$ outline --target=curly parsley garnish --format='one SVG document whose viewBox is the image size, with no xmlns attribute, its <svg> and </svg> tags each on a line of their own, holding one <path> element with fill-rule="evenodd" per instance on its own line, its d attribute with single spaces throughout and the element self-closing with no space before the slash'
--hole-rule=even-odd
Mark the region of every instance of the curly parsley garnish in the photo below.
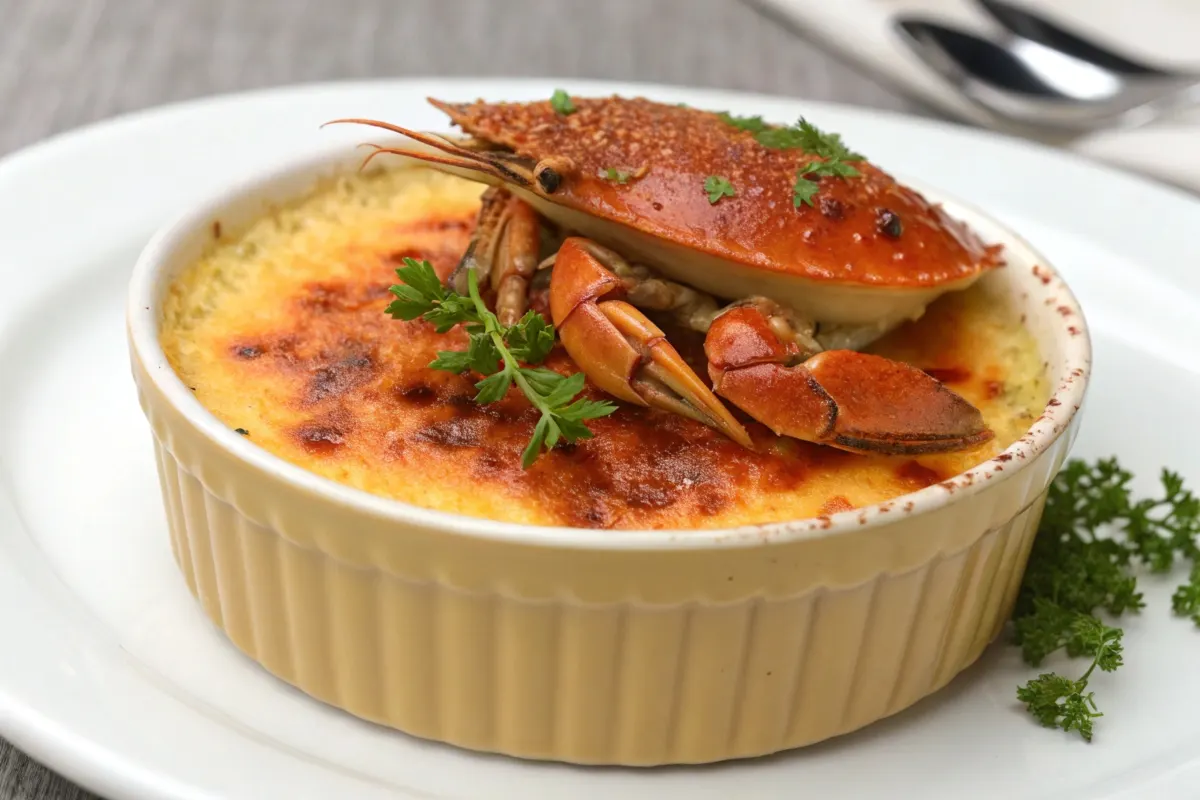
<svg viewBox="0 0 1200 800">
<path fill-rule="evenodd" d="M 762 146 L 772 149 L 800 149 L 818 158 L 809 161 L 797 170 L 793 191 L 794 206 L 798 208 L 804 204 L 815 206 L 814 198 L 819 188 L 817 179 L 824 176 L 848 178 L 862 174 L 848 162 L 866 160 L 864 156 L 846 147 L 839 134 L 823 132 L 801 116 L 796 125 L 784 127 L 772 126 L 764 122 L 761 116 L 747 117 L 734 116 L 726 112 L 718 112 L 717 116 L 725 122 L 740 130 L 751 132 Z"/>
<path fill-rule="evenodd" d="M 814 205 L 813 198 L 818 188 L 817 182 L 811 179 L 823 176 L 831 176 L 847 178 L 862 174 L 847 162 L 865 160 L 864 156 L 848 149 L 837 133 L 825 133 L 801 117 L 796 128 L 787 129 L 793 133 L 798 147 L 819 157 L 821 161 L 813 160 L 798 169 L 794 186 L 794 204 L 797 208 L 802 204 Z"/>
<path fill-rule="evenodd" d="M 1093 692 L 1085 693 L 1091 673 L 1098 667 L 1103 671 L 1115 671 L 1122 663 L 1121 630 L 1108 627 L 1091 617 L 1080 617 L 1073 626 L 1073 641 L 1094 650 L 1092 663 L 1079 679 L 1072 680 L 1054 673 L 1044 673 L 1017 689 L 1017 697 L 1043 726 L 1078 732 L 1087 742 L 1092 740 L 1094 719 L 1103 716 L 1096 706 Z"/>
<path fill-rule="evenodd" d="M 550 101 L 552 107 L 555 112 L 564 116 L 573 113 L 577 110 L 571 98 L 565 90 L 561 89 L 556 89 L 552 94 Z"/>
<path fill-rule="evenodd" d="M 715 175 L 710 175 L 706 179 L 703 185 L 704 191 L 707 193 L 710 204 L 714 204 L 720 200 L 724 196 L 732 197 L 736 195 L 735 189 L 726 177 Z"/>
<path fill-rule="evenodd" d="M 385 311 L 395 319 L 412 320 L 419 317 L 433 324 L 437 333 L 444 333 L 463 322 L 470 341 L 466 351 L 440 351 L 430 367 L 457 373 L 470 370 L 486 376 L 476 384 L 476 403 L 487 404 L 503 399 L 514 382 L 541 415 L 522 457 L 522 467 L 529 468 L 544 448 L 549 451 L 561 440 L 572 442 L 594 436 L 583 421 L 609 415 L 618 408 L 615 404 L 576 397 L 584 386 L 585 375 L 579 372 L 567 377 L 544 367 L 521 366 L 521 362 L 534 365 L 543 362 L 554 346 L 554 327 L 531 309 L 514 326 L 502 326 L 480 297 L 474 268 L 468 270 L 469 296 L 463 296 L 443 286 L 429 262 L 405 257 L 405 266 L 395 270 L 402 283 L 389 289 L 397 297 Z"/>
<path fill-rule="evenodd" d="M 1122 629 L 1106 625 L 1096 614 L 1102 610 L 1113 617 L 1145 607 L 1132 569 L 1140 563 L 1154 573 L 1168 572 L 1180 557 L 1193 562 L 1189 579 L 1176 590 L 1172 603 L 1174 614 L 1189 617 L 1200 628 L 1200 500 L 1185 487 L 1180 475 L 1164 468 L 1160 477 L 1162 496 L 1135 500 L 1129 485 L 1133 476 L 1110 457 L 1090 464 L 1078 459 L 1070 460 L 1052 484 L 1013 614 L 1014 643 L 1021 647 L 1024 661 L 1035 668 L 1051 653 L 1062 650 L 1070 657 L 1090 657 L 1092 663 L 1077 680 L 1046 672 L 1018 688 L 1017 697 L 1041 724 L 1076 732 L 1090 742 L 1094 719 L 1101 716 L 1091 692 L 1084 693 L 1095 668 L 1111 673 L 1122 665 Z"/>
</svg>

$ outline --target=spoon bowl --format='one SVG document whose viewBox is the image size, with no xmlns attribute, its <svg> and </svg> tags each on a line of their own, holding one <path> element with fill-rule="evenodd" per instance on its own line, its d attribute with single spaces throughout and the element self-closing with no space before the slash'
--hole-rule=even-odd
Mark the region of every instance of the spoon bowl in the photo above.
<svg viewBox="0 0 1200 800">
<path fill-rule="evenodd" d="M 929 19 L 906 16 L 896 19 L 895 27 L 913 51 L 926 64 L 973 103 L 1000 120 L 1030 128 L 1078 134 L 1100 129 L 1138 126 L 1200 101 L 1200 76 L 1166 71 L 1139 63 L 1071 33 L 1036 15 L 997 0 L 978 0 L 1003 29 L 993 39 Z"/>
</svg>

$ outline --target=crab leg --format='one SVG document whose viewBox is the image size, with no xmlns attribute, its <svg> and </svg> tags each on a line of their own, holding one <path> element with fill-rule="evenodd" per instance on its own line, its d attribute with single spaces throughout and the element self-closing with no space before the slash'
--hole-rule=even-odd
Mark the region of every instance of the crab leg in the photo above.
<svg viewBox="0 0 1200 800">
<path fill-rule="evenodd" d="M 747 305 L 732 308 L 714 320 L 704 343 L 715 392 L 779 434 L 855 452 L 902 455 L 928 454 L 966 449 L 992 438 L 979 410 L 918 368 L 882 357 L 849 350 L 828 350 L 807 358 L 794 342 L 783 341 L 760 309 Z"/>
<path fill-rule="evenodd" d="M 495 261 L 497 246 L 505 228 L 509 194 L 499 187 L 490 187 L 482 193 L 480 210 L 477 215 L 475 228 L 459 263 L 449 277 L 448 284 L 461 294 L 468 294 L 467 273 L 469 269 L 474 268 L 480 281 L 488 281 Z"/>
<path fill-rule="evenodd" d="M 496 311 L 499 321 L 505 326 L 515 324 L 528 308 L 529 285 L 536 270 L 541 243 L 539 218 L 530 206 L 500 187 L 490 187 L 483 193 L 474 231 L 461 259 L 449 277 L 448 284 L 461 294 L 467 294 L 467 271 L 475 268 L 479 282 L 489 284 L 496 293 Z"/>
<path fill-rule="evenodd" d="M 507 222 L 503 233 L 500 237 L 498 249 L 491 273 L 493 287 L 496 292 L 496 308 L 499 321 L 504 325 L 514 325 L 528 309 L 529 285 L 536 269 L 540 244 L 539 219 L 532 207 L 517 198 L 510 196 L 506 210 Z"/>
<path fill-rule="evenodd" d="M 667 341 L 663 332 L 633 306 L 621 299 L 625 294 L 623 282 L 588 250 L 588 240 L 569 236 L 559 248 L 551 276 L 550 291 L 551 314 L 563 345 L 577 365 L 603 391 L 631 403 L 665 409 L 710 425 L 745 447 L 753 446 L 748 433 Z"/>
</svg>

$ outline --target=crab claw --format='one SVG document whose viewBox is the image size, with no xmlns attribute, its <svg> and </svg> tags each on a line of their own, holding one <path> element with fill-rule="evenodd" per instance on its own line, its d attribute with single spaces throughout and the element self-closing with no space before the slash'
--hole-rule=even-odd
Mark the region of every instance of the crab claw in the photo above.
<svg viewBox="0 0 1200 800">
<path fill-rule="evenodd" d="M 586 240 L 569 236 L 558 250 L 551 276 L 549 295 L 551 314 L 564 348 L 584 373 L 602 390 L 626 402 L 670 410 L 711 426 L 747 448 L 753 446 L 749 434 L 668 342 L 663 332 L 633 306 L 619 298 L 624 295 L 624 283 L 589 251 Z"/>
<path fill-rule="evenodd" d="M 979 410 L 920 369 L 884 357 L 848 350 L 828 350 L 802 361 L 798 347 L 782 342 L 761 312 L 751 307 L 735 307 L 715 319 L 704 342 L 714 391 L 779 434 L 858 453 L 917 455 L 968 449 L 989 440 L 994 434 L 988 429 Z"/>
</svg>

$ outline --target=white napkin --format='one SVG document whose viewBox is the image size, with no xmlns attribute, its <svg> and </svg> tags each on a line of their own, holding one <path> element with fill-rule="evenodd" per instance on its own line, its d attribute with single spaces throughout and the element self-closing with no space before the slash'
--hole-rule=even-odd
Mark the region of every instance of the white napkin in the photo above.
<svg viewBox="0 0 1200 800">
<path fill-rule="evenodd" d="M 970 102 L 963 99 L 912 52 L 892 25 L 896 13 L 917 13 L 975 30 L 989 18 L 972 0 L 751 0 L 755 4 L 795 23 L 810 39 L 852 61 L 878 78 L 960 119 L 986 125 L 990 124 Z M 1092 39 L 1134 59 L 1164 67 L 1200 71 L 1200 0 L 1022 0 L 1020 5 L 1057 21 L 1061 26 Z M 1200 193 L 1200 109 L 1190 109 L 1141 128 L 1085 134 L 1057 146 Z"/>
</svg>

